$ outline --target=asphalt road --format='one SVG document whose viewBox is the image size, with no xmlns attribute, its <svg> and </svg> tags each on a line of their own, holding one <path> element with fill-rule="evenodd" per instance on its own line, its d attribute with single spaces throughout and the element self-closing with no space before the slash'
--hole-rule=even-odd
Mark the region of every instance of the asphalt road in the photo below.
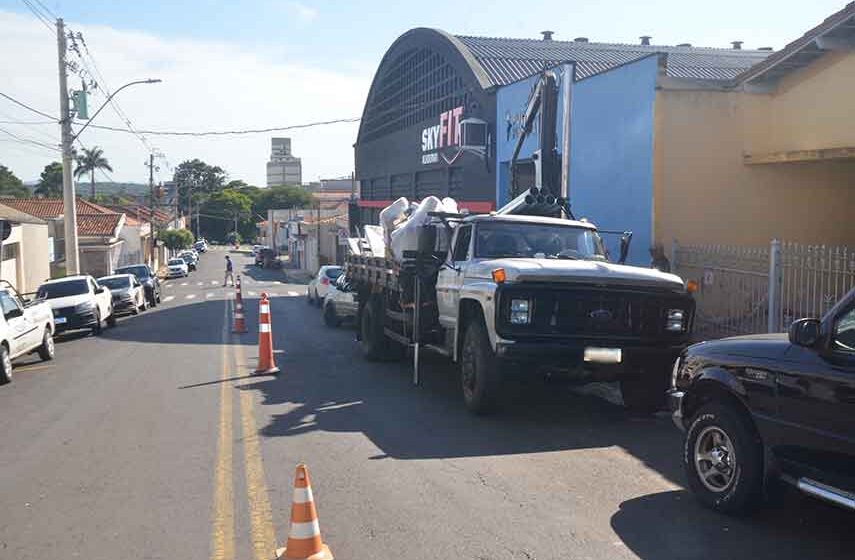
<svg viewBox="0 0 855 560">
<path fill-rule="evenodd" d="M 244 255 L 232 254 L 243 276 L 249 333 L 237 336 L 229 333 L 231 290 L 220 287 L 224 249 L 203 254 L 201 268 L 188 279 L 167 282 L 162 306 L 125 320 L 99 337 L 69 335 L 57 345 L 57 360 L 44 364 L 29 358 L 16 365 L 15 380 L 0 391 L 0 559 L 268 559 L 287 536 L 294 465 L 302 461 L 309 465 L 324 539 L 338 559 L 518 559 L 851 558 L 853 515 L 790 492 L 750 518 L 725 518 L 700 509 L 683 488 L 680 435 L 666 417 L 632 422 L 616 404 L 561 387 L 535 384 L 525 389 L 502 416 L 472 418 L 461 404 L 453 368 L 436 359 L 422 369 L 422 387 L 413 387 L 408 363 L 369 364 L 361 359 L 352 330 L 324 328 L 319 312 L 305 303 L 305 287 L 282 283 L 282 273 L 255 270 Z M 270 292 L 278 376 L 251 376 L 257 357 L 257 298 L 262 291 Z"/>
</svg>

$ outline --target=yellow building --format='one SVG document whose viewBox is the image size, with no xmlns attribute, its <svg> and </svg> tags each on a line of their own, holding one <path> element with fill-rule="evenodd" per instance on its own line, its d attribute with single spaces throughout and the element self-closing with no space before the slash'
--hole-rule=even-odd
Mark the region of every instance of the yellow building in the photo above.
<svg viewBox="0 0 855 560">
<path fill-rule="evenodd" d="M 654 113 L 654 178 L 653 239 L 667 247 L 675 239 L 681 244 L 721 244 L 762 247 L 775 238 L 803 243 L 855 246 L 855 112 L 852 99 L 855 92 L 855 2 L 782 49 L 738 76 L 732 83 L 721 85 L 658 82 Z"/>
</svg>

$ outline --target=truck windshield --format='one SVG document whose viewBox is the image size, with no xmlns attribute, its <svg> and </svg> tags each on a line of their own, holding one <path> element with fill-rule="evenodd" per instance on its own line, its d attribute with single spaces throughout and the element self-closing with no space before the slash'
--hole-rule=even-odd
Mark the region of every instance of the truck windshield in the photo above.
<svg viewBox="0 0 855 560">
<path fill-rule="evenodd" d="M 606 260 L 604 246 L 600 237 L 594 230 L 586 228 L 553 224 L 496 222 L 479 224 L 477 228 L 475 254 L 479 258 L 506 258 L 510 257 L 527 258 L 582 259 Z"/>
<path fill-rule="evenodd" d="M 86 294 L 89 290 L 87 281 L 84 279 L 44 284 L 38 288 L 37 298 L 42 299 L 51 299 L 65 297 L 69 296 Z"/>
</svg>

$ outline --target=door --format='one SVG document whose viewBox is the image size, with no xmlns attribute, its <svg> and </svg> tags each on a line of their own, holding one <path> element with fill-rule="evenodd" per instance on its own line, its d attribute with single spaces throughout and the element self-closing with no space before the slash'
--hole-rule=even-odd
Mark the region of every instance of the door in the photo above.
<svg viewBox="0 0 855 560">
<path fill-rule="evenodd" d="M 830 340 L 820 349 L 793 347 L 791 351 L 798 360 L 778 375 L 778 394 L 780 417 L 789 427 L 789 436 L 784 438 L 776 452 L 801 474 L 818 479 L 822 482 L 855 490 L 855 300 L 831 318 Z"/>
<path fill-rule="evenodd" d="M 10 356 L 15 357 L 27 351 L 35 346 L 33 339 L 34 335 L 33 332 L 37 327 L 27 317 L 22 307 L 14 296 L 4 290 L 0 292 L 0 306 L 10 330 Z"/>
<path fill-rule="evenodd" d="M 436 286 L 438 311 L 440 324 L 447 329 L 456 329 L 460 291 L 463 285 L 464 277 L 462 267 L 470 257 L 472 233 L 472 225 L 459 225 L 456 230 L 449 258 L 439 271 Z"/>
</svg>

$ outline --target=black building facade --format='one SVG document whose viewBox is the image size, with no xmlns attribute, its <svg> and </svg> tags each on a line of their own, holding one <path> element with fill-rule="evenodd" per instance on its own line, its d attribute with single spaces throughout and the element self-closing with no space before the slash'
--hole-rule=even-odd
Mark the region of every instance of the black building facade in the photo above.
<svg viewBox="0 0 855 560">
<path fill-rule="evenodd" d="M 395 41 L 383 58 L 374 78 L 364 110 L 355 149 L 356 175 L 361 187 L 361 197 L 358 203 L 358 219 L 363 224 L 376 224 L 379 211 L 401 195 L 417 201 L 429 195 L 451 196 L 476 213 L 488 211 L 495 207 L 495 163 L 489 158 L 489 145 L 495 135 L 495 90 L 481 67 L 458 38 L 438 30 L 419 28 L 407 32 Z M 486 123 L 488 149 L 484 155 L 462 149 L 460 121 L 476 119 Z"/>
</svg>

